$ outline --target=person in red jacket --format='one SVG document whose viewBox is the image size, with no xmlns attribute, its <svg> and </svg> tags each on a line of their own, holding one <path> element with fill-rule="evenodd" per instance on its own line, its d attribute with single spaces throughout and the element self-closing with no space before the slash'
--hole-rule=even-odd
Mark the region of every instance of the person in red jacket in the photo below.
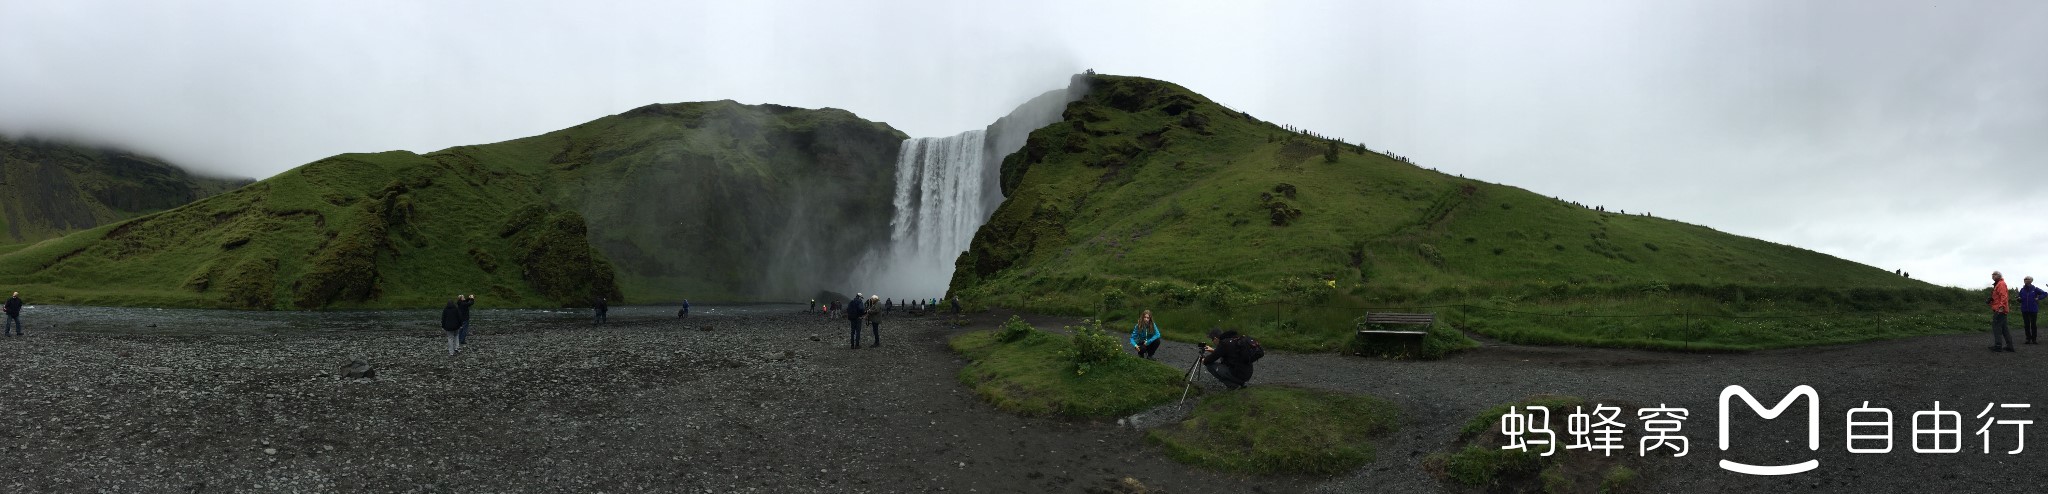
<svg viewBox="0 0 2048 494">
<path fill-rule="evenodd" d="M 2015 352 L 2011 337 L 2007 325 L 2007 315 L 2009 311 L 2009 297 L 2007 285 L 1999 272 L 1995 271 L 1991 275 L 1994 283 L 1988 304 L 1993 312 L 1992 329 L 1994 344 L 1990 349 L 1995 352 Z"/>
</svg>

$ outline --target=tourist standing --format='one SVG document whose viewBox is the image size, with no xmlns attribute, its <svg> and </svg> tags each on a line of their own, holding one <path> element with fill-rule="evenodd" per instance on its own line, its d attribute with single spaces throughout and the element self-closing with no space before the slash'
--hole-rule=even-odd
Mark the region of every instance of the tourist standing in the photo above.
<svg viewBox="0 0 2048 494">
<path fill-rule="evenodd" d="M 2041 299 L 2048 296 L 2048 292 L 2034 285 L 2033 279 L 2030 275 L 2024 279 L 2024 286 L 2019 292 L 2023 323 L 2026 339 L 2025 344 L 2038 344 L 2037 319 Z"/>
<path fill-rule="evenodd" d="M 846 306 L 846 316 L 851 325 L 851 349 L 859 349 L 862 347 L 860 343 L 860 331 L 862 324 L 862 320 L 865 313 L 862 300 L 858 294 L 854 298 L 849 301 Z"/>
<path fill-rule="evenodd" d="M 1162 335 L 1155 322 L 1150 311 L 1145 309 L 1136 325 L 1132 328 L 1129 339 L 1129 344 L 1135 349 L 1141 358 L 1152 359 L 1160 345 Z"/>
<path fill-rule="evenodd" d="M 4 326 L 0 326 L 0 335 L 23 336 L 22 324 L 19 319 L 20 313 L 23 307 L 23 302 L 18 291 L 12 293 L 5 305 L 5 321 Z"/>
<path fill-rule="evenodd" d="M 598 297 L 594 305 L 594 324 L 599 325 L 603 325 L 606 321 L 606 317 L 608 309 L 607 299 L 604 297 Z"/>
<path fill-rule="evenodd" d="M 879 347 L 879 321 L 881 313 L 874 311 L 869 311 L 867 315 L 867 320 L 872 332 L 873 340 L 872 347 Z M 878 303 L 883 303 L 878 295 L 876 296 L 871 296 L 868 301 L 868 306 L 871 307 Z"/>
<path fill-rule="evenodd" d="M 460 351 L 460 337 L 459 333 L 463 326 L 464 320 L 459 302 L 464 298 L 459 294 L 455 299 L 450 301 L 445 306 L 441 318 L 441 326 L 446 336 L 449 355 L 454 356 Z"/>
<path fill-rule="evenodd" d="M 467 345 L 467 337 L 470 333 L 471 323 L 471 307 L 474 303 L 476 297 L 472 294 L 464 296 L 458 296 L 459 306 L 461 314 L 461 326 L 458 335 L 458 344 Z"/>
<path fill-rule="evenodd" d="M 1992 329 L 1995 344 L 1990 349 L 1995 352 L 2015 352 L 2007 324 L 2007 315 L 2009 311 L 2009 298 L 2008 287 L 1999 272 L 1995 271 L 1991 274 L 1994 282 L 1990 299 L 1988 304 L 1993 312 Z"/>
</svg>

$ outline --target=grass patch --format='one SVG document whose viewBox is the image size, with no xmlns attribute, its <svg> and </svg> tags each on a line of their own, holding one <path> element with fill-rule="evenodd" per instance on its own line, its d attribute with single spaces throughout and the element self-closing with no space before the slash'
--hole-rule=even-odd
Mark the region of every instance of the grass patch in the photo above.
<svg viewBox="0 0 2048 494">
<path fill-rule="evenodd" d="M 1204 398 L 1189 419 L 1178 425 L 1150 430 L 1148 439 L 1163 446 L 1169 456 L 1184 463 L 1232 472 L 1256 474 L 1336 474 L 1350 471 L 1374 460 L 1373 440 L 1398 429 L 1399 417 L 1397 406 L 1379 398 L 1281 386 L 1256 386 Z"/>
<path fill-rule="evenodd" d="M 1071 359 L 1075 347 L 1071 339 L 1033 329 L 1020 335 L 999 330 L 964 333 L 948 341 L 951 348 L 973 361 L 959 372 L 959 379 L 978 395 L 999 408 L 1024 415 L 1072 418 L 1107 418 L 1128 415 L 1177 399 L 1183 388 L 1183 375 L 1166 365 L 1141 359 L 1119 352 L 1113 357 L 1087 363 L 1085 369 Z"/>
<path fill-rule="evenodd" d="M 1641 480 L 1637 465 L 1642 459 L 1627 451 L 1608 456 L 1587 450 L 1567 450 L 1566 416 L 1582 405 L 1589 414 L 1594 403 L 1572 396 L 1538 395 L 1514 403 L 1495 406 L 1472 418 L 1461 428 L 1459 438 L 1445 451 L 1434 453 L 1424 459 L 1423 468 L 1441 481 L 1484 489 L 1491 492 L 1530 492 L 1563 493 L 1587 492 L 1620 493 L 1637 491 Z M 1546 457 L 1539 453 L 1548 447 L 1532 446 L 1529 451 L 1502 449 L 1507 437 L 1501 433 L 1500 419 L 1513 407 L 1525 408 L 1532 405 L 1548 407 L 1551 412 L 1550 428 L 1557 432 L 1558 447 L 1554 454 Z M 1635 407 L 1609 403 L 1622 409 L 1621 417 L 1635 418 Z M 1633 447 L 1634 437 L 1629 437 L 1623 445 Z"/>
</svg>

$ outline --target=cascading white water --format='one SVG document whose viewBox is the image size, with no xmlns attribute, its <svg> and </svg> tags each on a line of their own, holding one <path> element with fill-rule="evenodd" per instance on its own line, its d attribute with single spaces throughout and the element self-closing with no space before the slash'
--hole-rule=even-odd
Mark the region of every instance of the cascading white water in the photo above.
<svg viewBox="0 0 2048 494">
<path fill-rule="evenodd" d="M 891 271 L 909 271 L 893 278 L 914 279 L 950 275 L 954 258 L 967 249 L 975 231 L 989 215 L 984 199 L 985 130 L 973 130 L 949 137 L 935 138 L 915 138 L 904 141 L 899 152 L 890 251 L 884 261 Z M 884 282 L 885 288 L 912 289 L 913 285 Z"/>
<path fill-rule="evenodd" d="M 1078 78 L 1068 89 L 1048 92 L 1030 100 L 985 129 L 974 130 L 947 137 L 908 139 L 902 143 L 895 169 L 896 179 L 890 242 L 857 270 L 854 291 L 874 293 L 893 299 L 938 298 L 945 294 L 958 256 L 969 248 L 974 235 L 1003 201 L 999 180 L 1002 160 L 1023 147 L 1032 131 L 1061 120 L 1065 105 L 1086 95 L 1085 79 Z"/>
</svg>

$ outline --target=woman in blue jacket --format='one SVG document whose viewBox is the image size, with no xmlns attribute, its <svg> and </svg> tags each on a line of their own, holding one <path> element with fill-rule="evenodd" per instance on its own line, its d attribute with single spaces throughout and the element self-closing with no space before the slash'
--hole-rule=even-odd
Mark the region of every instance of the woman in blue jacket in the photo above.
<svg viewBox="0 0 2048 494">
<path fill-rule="evenodd" d="M 1129 340 L 1129 344 L 1138 351 L 1139 356 L 1146 359 L 1152 359 L 1160 345 L 1161 333 L 1153 319 L 1150 310 L 1145 310 L 1136 324 L 1132 329 Z"/>
</svg>

